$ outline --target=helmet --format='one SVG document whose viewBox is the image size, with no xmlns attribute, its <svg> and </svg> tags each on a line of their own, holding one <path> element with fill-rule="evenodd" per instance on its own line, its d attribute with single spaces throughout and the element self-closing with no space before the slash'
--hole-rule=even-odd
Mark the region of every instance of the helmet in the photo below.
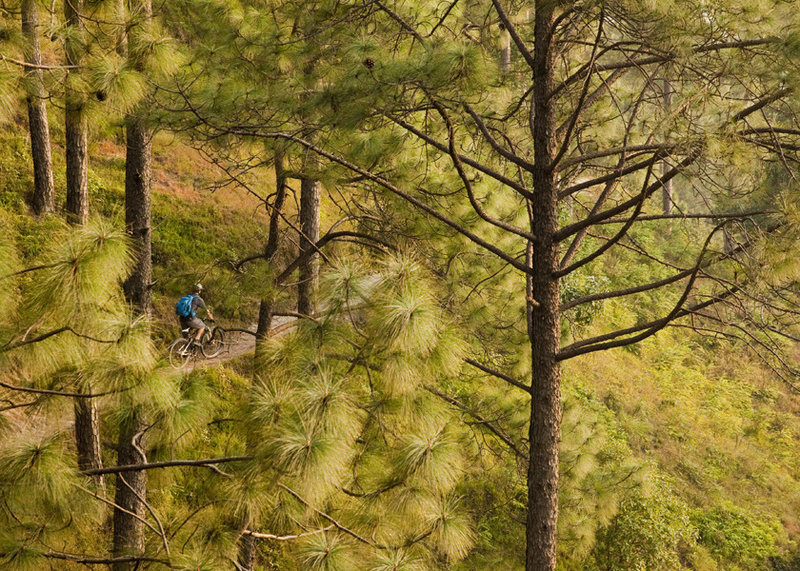
<svg viewBox="0 0 800 571">
<path fill-rule="evenodd" d="M 200 292 L 204 289 L 203 288 L 202 284 L 198 283 L 199 284 L 196 284 L 194 289 L 195 289 L 196 292 Z"/>
</svg>

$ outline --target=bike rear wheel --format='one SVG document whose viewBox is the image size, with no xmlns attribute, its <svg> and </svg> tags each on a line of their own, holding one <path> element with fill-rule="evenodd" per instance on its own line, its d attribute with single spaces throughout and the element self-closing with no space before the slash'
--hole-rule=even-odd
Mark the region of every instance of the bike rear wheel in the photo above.
<svg viewBox="0 0 800 571">
<path fill-rule="evenodd" d="M 177 338 L 171 345 L 169 349 L 169 361 L 172 367 L 179 369 L 186 366 L 195 353 L 195 348 L 190 346 L 192 340 L 185 338 Z"/>
<path fill-rule="evenodd" d="M 204 357 L 209 358 L 215 357 L 221 353 L 224 345 L 224 332 L 220 327 L 216 327 L 211 331 L 205 333 L 203 337 L 202 350 Z"/>
</svg>

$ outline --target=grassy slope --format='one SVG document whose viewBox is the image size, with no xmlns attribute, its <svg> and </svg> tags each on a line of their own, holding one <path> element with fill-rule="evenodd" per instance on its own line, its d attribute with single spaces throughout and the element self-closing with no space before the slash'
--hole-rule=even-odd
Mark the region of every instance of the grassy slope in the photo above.
<svg viewBox="0 0 800 571">
<path fill-rule="evenodd" d="M 586 356 L 568 365 L 564 380 L 569 387 L 579 387 L 612 419 L 612 423 L 625 437 L 634 455 L 664 472 L 676 494 L 701 516 L 722 507 L 729 513 L 744 513 L 757 522 L 780 522 L 782 529 L 774 533 L 787 548 L 784 532 L 796 538 L 800 532 L 800 488 L 797 449 L 800 439 L 800 402 L 761 366 L 734 348 L 673 331 L 646 342 L 635 352 L 619 350 Z M 209 289 L 209 298 L 223 318 L 247 323 L 253 320 L 257 311 L 252 293 L 226 269 L 227 261 L 253 253 L 264 240 L 266 217 L 257 200 L 233 189 L 206 190 L 217 174 L 195 152 L 163 135 L 155 143 L 154 221 L 155 303 L 158 316 L 168 328 L 173 323 L 172 304 L 195 281 L 202 280 Z M 95 210 L 123 218 L 124 148 L 107 139 L 91 147 L 90 187 Z M 0 204 L 21 214 L 26 211 L 22 198 L 32 187 L 23 123 L 0 133 Z M 694 563 L 696 569 L 735 568 L 718 539 L 700 537 L 713 556 Z M 30 254 L 36 250 L 36 233 L 46 231 L 46 225 L 34 227 L 21 216 L 22 240 Z M 56 174 L 59 205 L 63 205 L 64 174 Z M 56 173 L 63 173 L 62 149 L 55 147 Z M 261 187 L 272 184 L 266 174 Z"/>
</svg>

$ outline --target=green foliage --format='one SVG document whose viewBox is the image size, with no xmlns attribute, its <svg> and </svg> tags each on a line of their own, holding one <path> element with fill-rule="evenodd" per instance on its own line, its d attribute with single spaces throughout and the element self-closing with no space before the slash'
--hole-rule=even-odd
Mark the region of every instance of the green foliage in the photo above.
<svg viewBox="0 0 800 571">
<path fill-rule="evenodd" d="M 619 512 L 608 525 L 600 529 L 593 555 L 598 568 L 604 570 L 616 570 L 679 569 L 683 567 L 681 561 L 683 554 L 691 551 L 697 540 L 697 532 L 691 523 L 688 506 L 671 494 L 664 482 L 655 484 L 659 488 L 648 495 L 634 493 L 624 498 L 620 505 Z"/>
<path fill-rule="evenodd" d="M 421 267 L 406 257 L 388 259 L 377 276 L 349 260 L 326 272 L 321 293 L 329 310 L 316 321 L 299 322 L 296 332 L 273 339 L 262 351 L 262 360 L 257 363 L 257 380 L 250 399 L 250 425 L 258 436 L 250 445 L 258 452 L 260 476 L 277 479 L 310 505 L 338 509 L 349 527 L 389 548 L 392 560 L 410 569 L 429 568 L 431 555 L 425 555 L 424 545 L 441 561 L 457 561 L 465 557 L 475 541 L 471 525 L 454 490 L 465 471 L 461 442 L 464 436 L 453 425 L 450 414 L 424 388 L 437 385 L 446 373 L 437 367 L 443 354 L 460 351 L 453 335 L 442 335 L 451 327 L 431 295 L 423 295 L 425 278 Z M 297 556 L 311 568 L 335 568 L 368 565 L 365 559 L 379 556 L 374 550 L 357 549 L 331 533 L 309 536 Z M 309 518 L 308 510 L 272 501 L 258 506 L 263 518 L 287 510 L 291 518 Z"/>
<path fill-rule="evenodd" d="M 705 547 L 726 568 L 737 568 L 744 569 L 767 568 L 769 560 L 779 554 L 778 546 L 782 541 L 782 526 L 776 519 L 761 519 L 731 505 L 714 506 L 708 511 L 693 512 L 691 519 L 698 532 L 698 543 Z"/>
<path fill-rule="evenodd" d="M 174 567 L 216 569 L 231 565 L 242 526 L 301 536 L 264 557 L 312 569 L 508 568 L 522 564 L 528 398 L 497 379 L 461 367 L 467 354 L 526 383 L 531 372 L 526 325 L 526 291 L 519 273 L 366 181 L 326 164 L 315 168 L 327 191 L 347 204 L 347 225 L 380 235 L 412 254 L 377 262 L 348 247 L 338 246 L 322 285 L 322 313 L 260 346 L 253 382 L 223 368 L 177 375 L 160 367 L 149 322 L 131 319 L 118 287 L 130 263 L 124 233 L 99 220 L 76 232 L 49 218 L 36 223 L 22 216 L 31 184 L 24 139 L 18 135 L 2 149 L 0 203 L 12 213 L 0 239 L 0 331 L 2 380 L 30 388 L 112 392 L 101 400 L 104 427 L 110 434 L 138 406 L 150 413 L 148 460 L 254 453 L 256 459 L 211 470 L 201 467 L 150 472 L 149 502 L 168 530 Z M 307 167 L 307 152 L 299 146 L 243 141 L 224 129 L 273 129 L 308 138 L 413 193 L 502 250 L 524 259 L 525 241 L 482 222 L 464 198 L 464 183 L 434 143 L 448 137 L 431 99 L 445 105 L 456 122 L 457 150 L 495 172 L 527 183 L 528 173 L 494 156 L 473 121 L 459 117 L 467 103 L 480 113 L 503 149 L 532 161 L 527 92 L 516 51 L 508 74 L 495 65 L 501 31 L 486 3 L 397 4 L 395 16 L 370 3 L 247 3 L 204 0 L 167 3 L 164 23 L 183 44 L 183 54 L 134 13 L 128 25 L 137 28 L 128 45 L 143 69 L 105 50 L 116 41 L 108 3 L 93 2 L 90 66 L 70 78 L 94 113 L 96 136 L 119 135 L 119 118 L 140 103 L 153 82 L 176 72 L 161 92 L 161 126 L 174 125 L 221 163 L 260 168 L 279 147 L 293 176 Z M 725 351 L 718 339 L 697 340 L 675 333 L 625 351 L 587 357 L 565 367 L 559 528 L 561 568 L 641 569 L 758 567 L 779 556 L 788 542 L 777 519 L 796 530 L 797 462 L 796 402 L 749 360 L 745 342 Z M 598 73 L 586 79 L 592 95 L 577 126 L 581 144 L 562 159 L 646 140 L 703 150 L 703 163 L 680 180 L 679 207 L 689 213 L 703 201 L 704 187 L 725 189 L 707 205 L 738 212 L 796 202 L 790 178 L 749 147 L 742 133 L 709 131 L 757 94 L 782 86 L 796 71 L 775 70 L 767 45 L 713 60 L 695 46 L 764 36 L 764 25 L 791 9 L 766 2 L 622 2 L 603 4 L 609 39 L 666 57 L 657 74 L 674 75 L 684 103 L 675 114 L 659 109 L 655 75 L 640 94 L 634 80 Z M 291 299 L 274 277 L 295 246 L 284 239 L 277 258 L 230 273 L 230 262 L 261 251 L 266 234 L 265 218 L 186 191 L 210 182 L 191 165 L 156 157 L 163 179 L 154 198 L 155 297 L 159 314 L 171 320 L 174 298 L 200 279 L 216 311 L 251 324 L 257 300 Z M 2 564 L 38 569 L 46 565 L 32 535 L 42 513 L 75 516 L 97 529 L 44 530 L 42 545 L 103 545 L 97 512 L 75 500 L 82 485 L 63 420 L 71 414 L 61 397 L 37 395 L 33 404 L 3 411 L 0 482 L 6 511 L 0 510 Z M 604 258 L 561 281 L 561 301 L 637 286 L 693 264 L 709 224 L 645 223 Z M 682 284 L 667 293 L 645 291 L 628 300 L 594 301 L 566 312 L 562 341 L 646 323 L 672 309 Z M 791 294 L 796 287 L 796 227 L 789 225 L 749 259 L 721 264 L 716 275 L 725 283 L 744 271 L 752 281 Z M 488 174 L 467 169 L 478 204 L 505 222 L 528 227 L 526 202 Z M 122 159 L 116 157 L 94 165 L 89 185 L 95 211 L 120 219 Z M 560 188 L 616 167 L 602 156 L 585 171 L 560 170 Z M 729 226 L 739 241 L 756 236 L 779 216 L 766 215 Z M 568 50 L 584 41 L 579 31 L 564 44 L 558 74 L 576 74 L 589 55 L 571 59 Z M 591 189 L 560 210 L 561 224 L 576 220 L 599 196 Z M 589 235 L 575 254 L 578 260 L 606 244 L 618 222 Z M 11 110 L 17 74 L 0 77 L 0 107 Z M 671 477 L 647 492 L 645 464 Z M 570 11 L 591 32 L 594 3 Z M 67 324 L 74 329 L 32 345 L 15 346 Z M 572 86 L 557 94 L 562 120 L 568 118 Z M 319 511 L 332 515 L 368 541 L 338 531 Z M 534 36 L 526 14 L 513 14 L 525 38 Z M 398 122 L 423 131 L 432 141 L 416 142 Z M 637 173 L 618 186 L 634 193 L 644 179 Z M 723 70 L 744 68 L 757 71 L 734 82 Z M 151 528 L 147 553 L 160 553 L 159 536 Z M 731 309 L 737 319 L 757 305 L 754 299 Z M 5 279 L 24 264 L 48 267 Z M 697 300 L 714 294 L 710 280 L 702 282 Z M 20 394 L 3 391 L 10 407 L 22 404 Z M 0 36 L 12 36 L 11 18 L 3 18 Z M 695 78 L 708 72 L 716 82 L 701 86 Z M 769 127 L 781 123 L 765 108 L 763 117 Z M 644 120 L 633 120 L 631 110 L 642 104 Z M 171 112 L 195 104 L 188 118 Z M 780 49 L 796 50 L 794 33 Z M 788 205 L 782 213 L 793 224 L 797 216 Z"/>
<path fill-rule="evenodd" d="M 355 563 L 348 548 L 348 541 L 342 533 L 331 534 L 324 533 L 310 536 L 303 543 L 299 550 L 304 568 L 314 571 L 345 571 L 353 568 Z"/>
</svg>

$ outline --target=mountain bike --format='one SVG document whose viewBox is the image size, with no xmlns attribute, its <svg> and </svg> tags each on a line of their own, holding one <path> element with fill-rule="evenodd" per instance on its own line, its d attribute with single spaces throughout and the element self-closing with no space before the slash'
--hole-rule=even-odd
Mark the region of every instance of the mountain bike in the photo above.
<svg viewBox="0 0 800 571">
<path fill-rule="evenodd" d="M 172 342 L 169 348 L 169 362 L 175 368 L 181 368 L 186 366 L 190 361 L 195 359 L 201 355 L 205 358 L 212 358 L 218 356 L 224 347 L 225 330 L 220 326 L 214 325 L 206 326 L 204 333 L 199 340 L 194 340 L 194 333 L 196 330 L 192 328 L 186 328 L 181 331 L 181 336 Z"/>
</svg>

